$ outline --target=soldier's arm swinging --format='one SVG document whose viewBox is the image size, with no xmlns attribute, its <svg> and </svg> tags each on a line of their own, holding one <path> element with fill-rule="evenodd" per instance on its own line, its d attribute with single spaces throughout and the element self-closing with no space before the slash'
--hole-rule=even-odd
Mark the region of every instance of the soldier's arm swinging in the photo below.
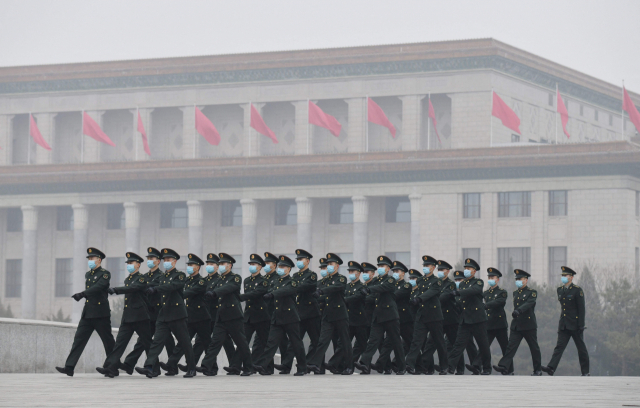
<svg viewBox="0 0 640 408">
<path fill-rule="evenodd" d="M 219 298 L 223 296 L 240 290 L 240 285 L 241 283 L 239 277 L 229 279 L 231 280 L 227 282 L 223 285 L 217 287 L 213 290 Z"/>
<path fill-rule="evenodd" d="M 537 293 L 534 291 L 525 301 L 520 307 L 516 308 L 517 311 L 518 309 L 521 313 L 535 306 L 537 298 Z"/>
<path fill-rule="evenodd" d="M 173 278 L 169 283 L 160 284 L 154 288 L 156 288 L 157 292 L 164 293 L 168 293 L 176 291 L 181 291 L 185 285 L 186 281 L 183 273 Z M 182 279 L 179 277 L 182 276 Z"/>
<path fill-rule="evenodd" d="M 110 283 L 110 274 L 103 272 L 102 276 L 89 288 L 81 292 L 86 296 L 91 296 L 95 294 L 103 291 L 109 287 Z"/>
</svg>

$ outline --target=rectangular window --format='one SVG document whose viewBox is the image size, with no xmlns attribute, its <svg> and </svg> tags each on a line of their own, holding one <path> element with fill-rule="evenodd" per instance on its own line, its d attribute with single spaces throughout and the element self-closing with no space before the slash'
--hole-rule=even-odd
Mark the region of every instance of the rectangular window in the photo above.
<svg viewBox="0 0 640 408">
<path fill-rule="evenodd" d="M 549 247 L 549 282 L 553 283 L 558 281 L 560 277 L 561 267 L 567 264 L 567 247 Z"/>
<path fill-rule="evenodd" d="M 107 207 L 107 229 L 111 230 L 124 229 L 125 227 L 125 210 L 123 204 L 109 204 Z"/>
<path fill-rule="evenodd" d="M 6 262 L 6 267 L 5 298 L 21 298 L 21 286 L 22 264 L 22 259 L 7 259 Z"/>
<path fill-rule="evenodd" d="M 288 200 L 277 200 L 275 203 L 275 225 L 297 225 L 297 205 L 294 199 Z"/>
<path fill-rule="evenodd" d="M 411 265 L 410 252 L 386 252 L 385 255 L 391 259 L 393 261 L 399 261 L 403 263 L 407 268 L 411 268 Z"/>
<path fill-rule="evenodd" d="M 188 228 L 188 208 L 185 202 L 170 202 L 168 203 L 161 203 L 160 220 L 160 228 Z"/>
<path fill-rule="evenodd" d="M 57 258 L 55 266 L 55 297 L 67 297 L 71 295 L 72 289 L 73 263 L 73 258 Z M 119 286 L 117 285 L 111 285 L 114 286 Z"/>
<path fill-rule="evenodd" d="M 481 218 L 480 212 L 481 208 L 481 193 L 464 193 L 463 196 L 463 218 Z"/>
<path fill-rule="evenodd" d="M 568 211 L 568 199 L 567 201 L 568 196 L 567 191 L 563 190 L 564 191 L 549 191 L 549 216 L 566 216 Z"/>
<path fill-rule="evenodd" d="M 73 210 L 71 206 L 57 206 L 57 215 L 56 222 L 58 231 L 71 231 L 74 227 Z"/>
<path fill-rule="evenodd" d="M 106 264 L 105 268 L 111 273 L 111 286 L 121 286 L 121 285 L 128 274 L 126 270 L 126 258 L 122 257 L 110 257 L 106 259 Z"/>
<path fill-rule="evenodd" d="M 411 221 L 411 210 L 410 201 L 408 197 L 386 197 L 385 202 L 385 218 L 387 223 L 403 223 Z"/>
<path fill-rule="evenodd" d="M 332 198 L 330 201 L 330 224 L 349 224 L 353 223 L 353 204 L 351 198 Z"/>
<path fill-rule="evenodd" d="M 22 231 L 23 227 L 23 214 L 21 208 L 8 208 L 6 213 L 7 219 L 6 217 L 7 225 L 7 232 L 18 232 Z"/>
<path fill-rule="evenodd" d="M 500 217 L 530 217 L 531 209 L 531 192 L 509 192 L 505 193 L 498 193 L 499 202 L 498 215 Z"/>
<path fill-rule="evenodd" d="M 236 226 L 242 226 L 242 207 L 239 201 L 222 201 L 221 218 L 221 226 L 225 227 Z"/>
<path fill-rule="evenodd" d="M 530 247 L 518 247 L 514 248 L 498 248 L 498 268 L 503 274 L 508 273 L 512 273 L 514 269 L 521 269 L 530 273 Z"/>
<path fill-rule="evenodd" d="M 480 265 L 481 265 L 481 249 L 479 248 L 464 248 L 462 249 L 462 253 L 463 259 L 465 259 L 470 258 L 474 260 Z"/>
<path fill-rule="evenodd" d="M 514 134 L 512 134 L 511 137 L 511 142 L 514 143 L 519 143 L 520 141 L 520 135 Z"/>
</svg>

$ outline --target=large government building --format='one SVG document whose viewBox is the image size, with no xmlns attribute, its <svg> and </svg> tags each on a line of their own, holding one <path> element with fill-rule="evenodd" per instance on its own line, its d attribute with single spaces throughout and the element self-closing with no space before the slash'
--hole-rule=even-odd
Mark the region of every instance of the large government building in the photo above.
<svg viewBox="0 0 640 408">
<path fill-rule="evenodd" d="M 248 253 L 269 251 L 289 255 L 298 247 L 310 250 L 317 259 L 331 251 L 347 260 L 370 261 L 382 253 L 418 269 L 422 253 L 455 263 L 468 256 L 477 260 L 483 268 L 525 268 L 537 283 L 558 282 L 559 265 L 580 266 L 586 262 L 638 271 L 640 252 L 640 148 L 635 127 L 621 115 L 621 88 L 492 39 L 474 40 L 248 54 L 0 68 L 0 302 L 18 317 L 40 320 L 60 311 L 78 321 L 81 306 L 68 296 L 83 289 L 87 246 L 95 246 L 107 253 L 106 265 L 116 282 L 125 278 L 124 259 L 126 250 L 143 254 L 148 246 L 174 248 L 179 254 L 225 252 L 237 258 L 236 269 L 246 276 Z M 514 133 L 492 116 L 492 89 L 519 115 L 521 134 Z M 343 124 L 337 138 L 326 129 L 308 124 L 309 100 Z M 194 130 L 196 105 L 220 131 L 221 144 L 212 146 Z M 386 128 L 367 121 L 367 97 L 379 104 L 397 130 L 395 139 Z M 93 118 L 117 146 L 112 147 L 82 134 L 83 111 Z M 278 138 L 278 144 L 250 127 L 252 103 Z M 556 85 L 564 99 L 570 115 L 567 139 L 556 113 Z M 52 150 L 40 148 L 29 135 L 29 113 Z M 138 111 L 146 129 L 151 155 L 146 155 L 137 125 Z M 428 117 L 429 99 L 433 106 L 438 126 Z M 640 94 L 630 94 L 640 106 Z"/>
</svg>

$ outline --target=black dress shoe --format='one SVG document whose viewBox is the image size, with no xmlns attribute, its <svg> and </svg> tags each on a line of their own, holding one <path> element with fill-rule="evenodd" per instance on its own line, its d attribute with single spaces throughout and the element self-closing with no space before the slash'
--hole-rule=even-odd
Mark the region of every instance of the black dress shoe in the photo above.
<svg viewBox="0 0 640 408">
<path fill-rule="evenodd" d="M 186 373 L 188 372 L 188 368 L 187 366 L 182 364 L 178 364 L 177 366 L 179 370 Z"/>
<path fill-rule="evenodd" d="M 435 372 L 433 371 L 427 371 L 423 374 L 428 375 L 434 375 Z"/>
<path fill-rule="evenodd" d="M 590 376 L 590 373 L 585 373 L 580 376 Z"/>
<path fill-rule="evenodd" d="M 371 370 L 370 368 L 359 362 L 354 362 L 354 366 L 359 370 L 361 371 L 361 374 L 365 374 L 366 375 L 370 374 Z"/>
<path fill-rule="evenodd" d="M 506 376 L 508 369 L 501 366 L 497 365 L 493 365 L 493 369 L 498 372 Z"/>
<path fill-rule="evenodd" d="M 153 378 L 155 378 L 161 375 L 161 372 L 159 368 L 156 372 L 156 370 L 153 371 Z"/>
<path fill-rule="evenodd" d="M 217 371 L 211 370 L 207 370 L 205 369 L 202 373 L 203 375 L 208 376 L 215 376 L 217 375 Z"/>
<path fill-rule="evenodd" d="M 462 371 L 456 371 L 455 375 L 464 375 L 464 372 Z"/>
<path fill-rule="evenodd" d="M 250 370 L 243 370 L 241 374 L 239 375 L 242 376 L 250 376 L 255 373 L 254 372 Z"/>
<path fill-rule="evenodd" d="M 354 373 L 353 369 L 349 368 L 347 368 L 340 374 L 343 375 L 352 375 Z"/>
<path fill-rule="evenodd" d="M 542 376 L 542 371 L 538 370 L 540 371 L 535 371 L 530 375 L 533 376 Z"/>
<path fill-rule="evenodd" d="M 436 364 L 434 364 L 434 370 L 440 372 L 438 371 L 442 371 L 440 365 Z"/>
<path fill-rule="evenodd" d="M 383 371 L 383 374 L 386 375 L 390 375 L 392 374 L 392 370 L 391 369 L 387 369 Z"/>
<path fill-rule="evenodd" d="M 265 368 L 259 365 L 255 365 L 254 364 L 253 369 L 259 373 L 257 374 L 264 375 L 270 375 Z"/>
<path fill-rule="evenodd" d="M 303 376 L 307 373 L 304 371 L 298 371 L 293 375 L 296 376 Z"/>
<path fill-rule="evenodd" d="M 396 375 L 403 375 L 407 372 L 404 370 L 398 370 L 396 373 Z"/>
<path fill-rule="evenodd" d="M 133 368 L 123 363 L 120 363 L 119 368 L 119 369 L 125 371 L 128 375 L 132 375 L 133 373 Z"/>
<path fill-rule="evenodd" d="M 280 364 L 274 364 L 274 368 L 279 371 L 288 370 L 290 371 L 291 370 L 284 365 Z"/>
<path fill-rule="evenodd" d="M 227 373 L 227 375 L 240 375 L 241 371 L 241 369 L 236 367 L 223 367 L 223 368 Z"/>
<path fill-rule="evenodd" d="M 182 376 L 185 378 L 190 378 L 195 377 L 197 372 L 196 373 L 195 369 L 191 369 L 193 370 L 188 370 L 185 375 Z"/>
<path fill-rule="evenodd" d="M 417 375 L 416 370 L 413 368 L 407 365 L 406 368 L 406 372 L 408 372 L 408 373 L 413 375 Z"/>
<path fill-rule="evenodd" d="M 479 375 L 480 373 L 480 369 L 477 367 L 470 364 L 465 364 L 466 369 L 473 373 L 473 375 Z"/>
<path fill-rule="evenodd" d="M 153 378 L 153 373 L 152 368 L 148 367 L 136 367 L 135 369 L 139 374 L 144 375 L 148 378 Z"/>
<path fill-rule="evenodd" d="M 547 366 L 541 366 L 541 370 L 551 376 L 553 376 L 555 372 L 556 371 L 552 368 Z"/>
<path fill-rule="evenodd" d="M 198 372 L 203 373 L 206 369 L 207 368 L 200 366 L 198 366 L 194 369 Z"/>
<path fill-rule="evenodd" d="M 162 370 L 166 371 L 170 371 L 172 370 L 170 366 L 166 363 L 162 362 L 159 362 L 159 365 Z"/>
<path fill-rule="evenodd" d="M 313 372 L 315 374 L 320 374 L 321 370 L 321 368 L 316 365 L 310 364 L 307 365 L 307 369 L 309 372 Z"/>
<path fill-rule="evenodd" d="M 484 370 L 479 374 L 482 375 L 491 375 L 491 371 L 489 370 Z M 512 373 L 511 375 L 513 375 Z"/>
<path fill-rule="evenodd" d="M 280 371 L 279 374 L 286 375 L 290 374 L 290 370 L 282 370 L 284 371 Z"/>
<path fill-rule="evenodd" d="M 66 367 L 55 367 L 57 371 L 68 376 L 73 376 L 74 374 L 74 370 Z"/>
<path fill-rule="evenodd" d="M 447 370 L 448 373 L 451 374 L 455 374 L 455 370 L 453 368 L 449 367 Z"/>
<path fill-rule="evenodd" d="M 114 378 L 114 373 L 113 375 L 112 371 L 107 368 L 101 367 L 96 367 L 96 371 L 102 374 L 106 377 L 110 378 Z"/>
<path fill-rule="evenodd" d="M 439 372 L 439 375 L 447 375 L 448 373 L 448 371 L 447 370 L 443 370 Z"/>
<path fill-rule="evenodd" d="M 379 364 L 373 364 L 371 365 L 371 369 L 374 370 L 380 374 L 386 373 L 384 372 L 386 371 L 382 366 L 382 365 L 378 363 Z"/>
</svg>

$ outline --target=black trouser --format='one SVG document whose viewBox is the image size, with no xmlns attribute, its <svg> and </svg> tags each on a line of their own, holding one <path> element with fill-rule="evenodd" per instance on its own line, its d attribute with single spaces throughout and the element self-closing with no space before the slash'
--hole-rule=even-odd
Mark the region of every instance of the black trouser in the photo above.
<svg viewBox="0 0 640 408">
<path fill-rule="evenodd" d="M 352 351 L 352 362 L 358 361 L 359 358 L 366 346 L 368 335 L 367 336 L 369 326 L 349 326 L 349 345 L 355 336 L 356 341 Z M 344 370 L 345 366 L 344 361 L 344 352 L 342 346 L 337 346 L 337 341 L 333 338 L 334 354 L 327 363 L 339 370 Z M 356 347 L 360 347 L 357 356 L 356 353 Z"/>
<path fill-rule="evenodd" d="M 137 363 L 140 357 L 143 352 L 148 352 L 143 343 L 141 338 L 139 337 L 133 349 L 127 356 L 125 359 L 124 364 L 128 370 L 133 370 Z M 165 346 L 168 356 L 172 355 L 175 344 L 173 336 L 168 336 L 166 340 Z M 150 331 L 153 337 L 156 330 L 156 320 L 149 320 L 150 327 Z M 154 371 L 159 371 L 159 365 L 154 366 Z"/>
<path fill-rule="evenodd" d="M 364 326 L 364 341 L 359 341 L 356 336 L 356 341 L 354 344 L 353 349 L 354 361 L 358 361 L 366 349 L 371 330 L 371 322 Z"/>
<path fill-rule="evenodd" d="M 473 341 L 472 337 L 474 338 L 478 346 L 480 356 L 482 361 L 483 371 L 491 371 L 491 354 L 487 336 L 486 325 L 486 321 L 472 324 L 462 323 L 459 325 L 455 343 L 451 353 L 449 356 L 449 370 L 455 370 L 460 360 L 463 356 L 463 353 L 468 344 Z"/>
<path fill-rule="evenodd" d="M 435 342 L 433 340 L 432 336 L 429 336 L 423 350 L 422 356 L 416 365 L 416 369 L 421 366 L 428 372 L 434 372 L 434 360 L 433 355 L 436 350 Z M 458 324 L 443 325 L 443 331 L 446 338 L 447 353 L 450 355 L 452 351 L 457 338 L 458 328 Z M 467 346 L 466 349 L 470 364 L 478 356 L 477 349 L 473 341 L 470 341 Z M 460 374 L 463 374 L 465 369 L 465 364 L 464 357 L 461 357 L 455 371 Z M 448 368 L 448 360 L 440 361 L 439 362 L 441 370 Z"/>
<path fill-rule="evenodd" d="M 403 349 L 406 357 L 409 352 L 413 337 L 415 323 L 412 321 L 410 322 L 400 323 L 400 335 L 402 339 Z M 390 370 L 392 367 L 392 361 L 390 357 L 393 347 L 389 337 L 386 337 L 383 343 L 377 363 L 382 366 L 385 370 Z M 397 358 L 395 355 L 393 361 L 397 363 Z"/>
<path fill-rule="evenodd" d="M 397 359 L 398 370 L 405 370 L 406 363 L 405 360 L 405 355 L 400 334 L 400 327 L 399 320 L 396 319 L 380 323 L 375 322 L 372 326 L 366 349 L 360 359 L 361 363 L 369 367 L 374 354 L 380 347 L 384 339 L 385 333 L 393 346 L 395 355 Z"/>
<path fill-rule="evenodd" d="M 203 339 L 202 346 L 206 348 L 208 345 L 207 339 L 211 340 L 211 327 L 210 320 L 206 320 L 187 324 L 188 333 L 191 345 L 191 340 L 196 334 Z M 173 351 L 173 352 L 169 357 L 167 363 L 170 367 L 174 368 L 177 372 L 177 365 L 184 354 L 183 350 L 180 346 L 176 346 Z M 197 361 L 199 361 L 195 359 L 195 349 L 194 352 L 194 361 L 197 366 Z"/>
<path fill-rule="evenodd" d="M 314 353 L 308 361 L 309 365 L 321 366 L 325 358 L 325 354 L 332 340 L 336 337 L 339 339 L 343 356 L 344 368 L 353 369 L 353 353 L 349 331 L 349 319 L 343 319 L 336 321 L 330 322 L 327 320 L 322 320 L 321 332 L 317 347 Z"/>
<path fill-rule="evenodd" d="M 409 352 L 406 359 L 406 364 L 413 369 L 415 369 L 418 358 L 421 354 L 429 333 L 430 333 L 438 353 L 439 361 L 447 361 L 448 355 L 444 338 L 443 325 L 443 321 L 424 322 L 420 320 L 415 321 L 413 340 L 411 344 Z M 442 365 L 441 370 L 445 369 L 444 365 Z"/>
<path fill-rule="evenodd" d="M 196 335 L 196 339 L 193 346 L 194 352 L 194 357 L 197 364 L 200 360 L 200 358 L 204 352 L 205 353 L 211 341 L 211 336 L 213 329 L 215 325 L 215 321 L 210 321 L 210 334 L 208 338 L 204 338 L 199 335 Z M 235 354 L 235 348 L 230 336 L 228 336 L 223 345 L 228 360 L 230 361 Z M 218 370 L 217 361 L 216 361 L 212 370 L 217 372 Z"/>
<path fill-rule="evenodd" d="M 217 320 L 214 327 L 211 341 L 207 349 L 206 354 L 202 362 L 202 366 L 206 368 L 208 371 L 212 371 L 217 364 L 217 357 L 225 342 L 230 336 L 237 347 L 236 353 L 240 353 L 240 358 L 244 365 L 244 370 L 252 370 L 253 365 L 251 357 L 251 353 L 245 336 L 243 318 L 239 318 L 226 321 Z"/>
<path fill-rule="evenodd" d="M 126 350 L 126 348 L 134 333 L 136 333 L 144 351 L 148 354 L 152 341 L 152 334 L 149 319 L 135 322 L 121 324 L 117 336 L 113 350 L 107 357 L 104 364 L 104 368 L 111 368 L 118 371 L 120 364 L 120 359 Z"/>
<path fill-rule="evenodd" d="M 268 339 L 270 324 L 269 320 L 256 323 L 244 323 L 244 332 L 247 343 L 250 344 L 254 333 L 256 335 L 251 348 L 251 357 L 252 361 L 257 361 L 258 359 L 264 352 Z M 242 357 L 240 352 L 236 351 L 230 361 L 230 367 L 232 367 L 240 369 L 242 364 Z"/>
<path fill-rule="evenodd" d="M 321 316 L 317 316 L 300 321 L 300 338 L 304 339 L 305 334 L 308 334 L 310 341 L 309 349 L 306 355 L 308 361 L 314 354 L 318 346 L 321 328 Z M 291 344 L 289 341 L 286 354 L 281 355 L 281 365 L 283 365 L 289 370 L 291 370 L 294 356 L 293 347 L 292 349 Z"/>
<path fill-rule="evenodd" d="M 156 329 L 150 349 L 144 364 L 145 367 L 155 367 L 158 363 L 158 358 L 167 341 L 167 337 L 175 336 L 179 345 L 184 351 L 188 371 L 195 370 L 195 360 L 187 325 L 187 318 L 167 322 L 161 321 L 156 321 Z"/>
<path fill-rule="evenodd" d="M 554 370 L 556 370 L 564 351 L 567 346 L 570 339 L 573 338 L 573 339 L 578 351 L 578 356 L 582 374 L 588 374 L 590 369 L 589 364 L 589 356 L 587 348 L 583 338 L 583 331 L 575 330 L 558 330 L 558 336 L 557 343 L 548 366 Z"/>
<path fill-rule="evenodd" d="M 101 339 L 107 356 L 111 353 L 114 347 L 115 341 L 112 334 L 111 327 L 110 317 L 92 318 L 86 318 L 82 317 L 78 324 L 71 350 L 66 361 L 65 366 L 67 368 L 74 369 L 83 351 L 93 332 L 96 331 Z"/>
<path fill-rule="evenodd" d="M 498 364 L 499 366 L 507 368 L 512 366 L 514 357 L 523 338 L 525 339 L 529 347 L 532 356 L 533 370 L 536 371 L 541 371 L 541 354 L 537 339 L 537 329 L 530 329 L 532 330 L 517 331 L 511 330 L 510 332 L 509 341 L 505 352 Z"/>
<path fill-rule="evenodd" d="M 508 344 L 509 339 L 508 337 L 507 328 L 503 328 L 499 329 L 487 330 L 487 334 L 489 346 L 492 344 L 494 339 L 497 339 L 503 355 L 504 356 L 506 352 Z M 479 368 L 481 363 L 478 355 L 471 364 Z M 509 368 L 508 367 L 508 372 L 511 373 L 514 371 L 513 363 L 512 362 Z"/>
<path fill-rule="evenodd" d="M 282 347 L 282 344 L 287 337 L 295 357 L 297 361 L 297 371 L 300 372 L 306 373 L 307 369 L 306 357 L 303 343 L 299 334 L 300 327 L 299 322 L 281 325 L 271 324 L 267 343 L 263 355 L 257 360 L 256 364 L 266 368 L 272 361 L 278 347 Z"/>
</svg>

